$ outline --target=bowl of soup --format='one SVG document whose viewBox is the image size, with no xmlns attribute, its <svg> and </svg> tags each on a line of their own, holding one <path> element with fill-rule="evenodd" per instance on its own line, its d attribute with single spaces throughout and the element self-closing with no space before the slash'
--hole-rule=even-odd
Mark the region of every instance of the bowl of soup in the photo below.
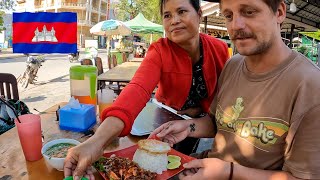
<svg viewBox="0 0 320 180">
<path fill-rule="evenodd" d="M 63 171 L 63 167 L 65 158 L 69 149 L 79 144 L 80 144 L 80 142 L 76 140 L 72 139 L 58 139 L 50 141 L 43 146 L 41 152 L 46 162 L 51 166 L 56 169 L 60 171 Z"/>
</svg>

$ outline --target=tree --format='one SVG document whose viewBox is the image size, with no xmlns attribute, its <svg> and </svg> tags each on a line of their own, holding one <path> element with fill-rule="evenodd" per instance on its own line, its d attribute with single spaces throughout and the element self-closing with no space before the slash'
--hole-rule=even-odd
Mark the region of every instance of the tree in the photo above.
<svg viewBox="0 0 320 180">
<path fill-rule="evenodd" d="M 1 0 L 0 3 L 0 9 L 3 10 L 9 10 L 13 9 L 15 5 L 15 1 L 13 0 Z"/>
<path fill-rule="evenodd" d="M 127 21 L 134 18 L 140 12 L 148 19 L 156 23 L 160 24 L 161 22 L 161 18 L 160 13 L 158 0 L 147 0 L 149 1 L 143 0 L 119 0 L 119 3 L 113 5 L 117 13 L 116 12 L 117 19 L 121 20 L 122 21 Z"/>
<path fill-rule="evenodd" d="M 13 0 L 1 0 L 0 3 L 0 9 L 3 10 L 11 10 L 13 9 L 15 5 L 15 1 Z M 5 31 L 5 27 L 3 27 L 3 22 L 4 24 L 3 17 L 5 14 L 5 12 L 4 11 L 0 11 L 0 34 L 4 29 Z"/>
<path fill-rule="evenodd" d="M 159 4 L 159 0 L 119 0 L 119 4 L 113 4 L 113 8 L 115 9 L 117 19 L 123 21 L 127 21 L 134 18 L 140 11 L 145 17 L 145 18 L 153 22 L 158 24 L 162 24 L 162 19 L 160 13 Z M 148 39 L 150 39 L 150 34 L 140 34 L 148 43 Z M 158 38 L 162 37 L 162 34 L 154 34 L 153 36 L 153 40 L 157 40 Z"/>
<path fill-rule="evenodd" d="M 4 29 L 5 31 L 5 27 L 3 27 L 4 20 L 3 19 L 3 15 L 6 14 L 2 11 L 0 11 L 0 34 Z"/>
</svg>

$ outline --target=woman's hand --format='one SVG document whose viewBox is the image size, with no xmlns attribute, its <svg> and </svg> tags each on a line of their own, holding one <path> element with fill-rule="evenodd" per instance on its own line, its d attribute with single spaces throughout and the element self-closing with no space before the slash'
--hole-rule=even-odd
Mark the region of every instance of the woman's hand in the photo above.
<svg viewBox="0 0 320 180">
<path fill-rule="evenodd" d="M 93 163 L 101 157 L 106 146 L 115 138 L 119 136 L 124 127 L 123 121 L 116 117 L 111 116 L 106 118 L 100 125 L 95 134 L 86 141 L 77 146 L 73 148 L 69 149 L 67 156 L 64 162 L 64 173 L 65 177 L 69 176 L 73 176 L 76 180 L 84 176 L 91 180 L 95 180 L 91 169 L 92 162 Z"/>
<path fill-rule="evenodd" d="M 155 137 L 155 136 L 161 140 L 168 143 L 171 147 L 175 144 L 183 140 L 188 136 L 190 132 L 190 127 L 189 129 L 190 123 L 188 120 L 177 120 L 175 121 L 171 121 L 166 123 L 162 125 L 156 129 L 150 134 L 149 138 Z"/>
<path fill-rule="evenodd" d="M 191 161 L 190 162 L 183 165 L 186 170 L 181 173 L 180 172 L 179 179 L 182 180 L 219 180 L 228 179 L 230 174 L 230 163 L 216 158 L 207 158 L 205 159 L 199 159 Z"/>
<path fill-rule="evenodd" d="M 193 118 L 198 117 L 202 112 L 202 111 L 201 107 L 196 107 L 194 108 L 190 108 L 185 110 L 179 111 L 177 111 L 177 114 L 183 115 L 187 115 Z"/>
<path fill-rule="evenodd" d="M 91 168 L 92 163 L 96 161 L 103 153 L 103 148 L 97 146 L 93 141 L 89 139 L 89 140 L 79 145 L 68 150 L 68 153 L 64 163 L 64 173 L 65 177 L 72 176 L 77 180 L 77 177 L 79 180 L 82 178 L 80 177 L 85 177 L 89 179 L 89 180 L 93 180 L 95 179 Z"/>
</svg>

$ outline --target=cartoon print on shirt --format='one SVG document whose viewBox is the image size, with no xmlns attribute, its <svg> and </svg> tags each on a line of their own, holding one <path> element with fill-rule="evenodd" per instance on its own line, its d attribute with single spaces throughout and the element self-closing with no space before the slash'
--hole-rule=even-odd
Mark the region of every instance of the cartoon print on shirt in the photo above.
<svg viewBox="0 0 320 180">
<path fill-rule="evenodd" d="M 285 136 L 288 131 L 289 127 L 288 123 L 283 120 L 278 118 L 268 117 L 243 117 L 242 113 L 245 111 L 244 99 L 241 96 L 235 99 L 235 104 L 224 108 L 224 109 L 218 104 L 216 112 L 216 119 L 218 130 L 229 132 L 234 134 L 244 139 L 249 143 L 253 145 L 257 148 L 264 151 L 268 151 L 268 146 L 277 143 L 278 138 Z"/>
<path fill-rule="evenodd" d="M 234 112 L 233 116 L 232 117 L 232 121 L 236 121 L 239 117 L 241 112 L 244 110 L 244 106 L 242 105 L 243 101 L 243 99 L 244 98 L 240 97 L 236 99 L 236 103 L 233 107 L 232 105 L 232 108 Z"/>
</svg>

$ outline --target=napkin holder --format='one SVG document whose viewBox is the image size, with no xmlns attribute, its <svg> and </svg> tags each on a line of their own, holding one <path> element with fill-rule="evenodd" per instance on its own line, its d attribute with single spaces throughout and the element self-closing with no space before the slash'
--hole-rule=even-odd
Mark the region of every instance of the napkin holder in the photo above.
<svg viewBox="0 0 320 180">
<path fill-rule="evenodd" d="M 63 107 L 59 110 L 59 125 L 60 129 L 78 132 L 84 132 L 88 130 L 93 127 L 96 123 L 96 115 L 95 106 L 90 104 L 80 104 L 80 107 L 75 108 L 68 105 L 67 105 Z"/>
</svg>

